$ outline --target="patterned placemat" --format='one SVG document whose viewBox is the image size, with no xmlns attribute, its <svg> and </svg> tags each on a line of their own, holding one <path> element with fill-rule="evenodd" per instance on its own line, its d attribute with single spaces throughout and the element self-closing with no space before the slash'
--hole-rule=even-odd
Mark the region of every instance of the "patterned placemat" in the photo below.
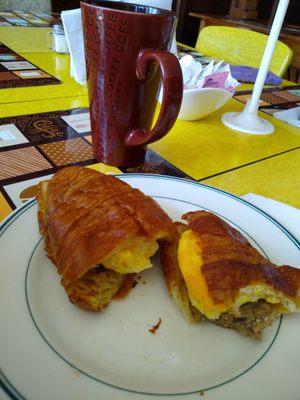
<svg viewBox="0 0 300 400">
<path fill-rule="evenodd" d="M 300 85 L 293 85 L 293 86 L 269 88 L 263 90 L 260 98 L 259 109 L 267 114 L 272 115 L 277 112 L 300 106 Z M 234 97 L 237 100 L 245 104 L 251 97 L 253 91 L 244 91 L 242 92 L 237 92 Z"/>
<path fill-rule="evenodd" d="M 60 80 L 44 71 L 21 56 L 9 48 L 4 44 L 0 42 L 0 89 L 7 88 L 12 88 L 28 86 L 35 86 L 44 85 L 59 84 Z"/>
<path fill-rule="evenodd" d="M 54 13 L 50 14 L 41 12 L 39 13 L 34 13 L 22 11 L 12 11 L 0 11 L 0 26 L 11 26 L 34 27 L 48 27 L 54 24 L 59 22 L 60 16 L 58 13 Z"/>
<path fill-rule="evenodd" d="M 101 165 L 94 159 L 92 150 L 89 113 L 87 108 L 77 108 L 77 109 L 12 117 L 0 119 L 0 221 L 2 212 L 8 214 L 8 210 L 21 206 L 27 200 L 35 196 L 37 185 L 39 181 L 50 178 L 54 173 L 65 166 L 76 165 L 90 166 L 101 171 L 110 172 L 120 172 L 117 168 Z M 192 179 L 153 151 L 148 149 L 145 162 L 137 168 L 122 168 L 121 172 L 133 173 L 140 172 L 162 174 L 188 178 Z"/>
</svg>

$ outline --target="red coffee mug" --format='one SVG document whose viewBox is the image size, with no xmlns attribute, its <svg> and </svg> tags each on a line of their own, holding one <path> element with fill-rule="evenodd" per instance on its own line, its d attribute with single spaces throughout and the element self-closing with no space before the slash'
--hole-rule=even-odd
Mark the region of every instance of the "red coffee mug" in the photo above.
<svg viewBox="0 0 300 400">
<path fill-rule="evenodd" d="M 100 161 L 115 166 L 134 166 L 143 162 L 145 157 L 146 145 L 163 137 L 172 127 L 177 117 L 181 104 L 183 89 L 181 68 L 176 57 L 167 51 L 170 47 L 176 21 L 175 13 L 156 8 L 120 2 L 91 0 L 81 2 L 87 72 L 87 77 L 94 156 Z M 156 108 L 159 85 L 162 77 L 163 97 L 160 112 L 153 128 L 151 129 L 153 117 Z"/>
</svg>

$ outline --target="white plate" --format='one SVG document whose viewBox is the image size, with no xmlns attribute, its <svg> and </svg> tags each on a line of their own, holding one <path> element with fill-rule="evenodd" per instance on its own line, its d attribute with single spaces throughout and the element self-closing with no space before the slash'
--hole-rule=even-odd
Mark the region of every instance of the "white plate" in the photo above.
<svg viewBox="0 0 300 400">
<path fill-rule="evenodd" d="M 0 232 L 0 251 L 1 257 L 0 280 L 0 359 L 2 388 L 10 398 L 32 400 L 117 400 L 200 399 L 218 400 L 277 399 L 300 400 L 300 348 L 299 343 L 300 321 L 299 315 L 288 315 L 265 330 L 261 342 L 243 337 L 237 333 L 208 323 L 188 325 L 168 295 L 159 265 L 143 274 L 141 280 L 125 299 L 112 302 L 104 312 L 95 314 L 77 308 L 70 303 L 62 287 L 56 270 L 44 253 L 36 218 L 37 206 L 34 200 L 15 211 L 2 225 Z M 241 199 L 220 190 L 190 181 L 169 177 L 150 175 L 120 175 L 120 178 L 153 198 L 177 221 L 184 212 L 205 209 L 215 212 L 241 231 L 259 250 L 276 263 L 300 266 L 300 246 L 296 239 L 268 215 Z M 151 334 L 148 329 L 157 322 L 160 317 L 163 321 L 156 334 Z"/>
</svg>

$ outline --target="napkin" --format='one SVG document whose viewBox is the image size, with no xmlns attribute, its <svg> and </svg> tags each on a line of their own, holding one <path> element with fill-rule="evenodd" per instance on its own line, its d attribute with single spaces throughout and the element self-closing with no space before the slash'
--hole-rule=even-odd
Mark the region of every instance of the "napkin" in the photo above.
<svg viewBox="0 0 300 400">
<path fill-rule="evenodd" d="M 75 10 L 62 11 L 61 16 L 64 28 L 66 40 L 68 45 L 70 56 L 70 74 L 76 81 L 82 85 L 86 84 L 86 70 L 84 50 L 83 35 L 82 23 L 81 18 L 81 9 L 73 9 Z"/>
<path fill-rule="evenodd" d="M 83 85 L 86 84 L 86 69 L 84 49 L 83 33 L 81 15 L 81 9 L 75 9 L 73 10 L 63 11 L 61 14 L 61 18 L 63 23 L 66 39 L 68 45 L 70 56 L 70 75 L 79 83 Z M 172 0 L 119 0 L 120 1 L 125 1 L 128 3 L 138 4 L 156 7 L 171 10 L 172 4 Z M 171 49 L 170 51 L 177 55 L 176 41 L 175 32 L 174 32 Z M 114 1 L 119 1 L 117 0 L 111 0 Z"/>
<path fill-rule="evenodd" d="M 254 83 L 256 80 L 258 72 L 258 70 L 259 69 L 247 66 L 230 65 L 230 68 L 232 76 L 237 80 L 241 82 L 247 82 Z M 272 72 L 268 72 L 266 77 L 265 84 L 276 85 L 280 85 L 282 81 L 282 79 L 273 73 Z"/>
<path fill-rule="evenodd" d="M 183 78 L 184 89 L 218 88 L 224 89 L 230 92 L 234 92 L 235 88 L 241 84 L 238 81 L 232 77 L 231 73 L 230 66 L 222 61 L 216 62 L 213 60 L 210 61 L 208 65 L 202 65 L 201 61 L 197 61 L 190 55 L 184 55 L 180 60 L 180 64 L 182 72 Z"/>
<path fill-rule="evenodd" d="M 281 224 L 291 233 L 300 241 L 300 209 L 291 206 L 281 202 L 268 198 L 258 195 L 251 193 L 249 193 L 240 197 L 244 198 L 243 199 L 256 206 L 268 214 Z"/>
</svg>

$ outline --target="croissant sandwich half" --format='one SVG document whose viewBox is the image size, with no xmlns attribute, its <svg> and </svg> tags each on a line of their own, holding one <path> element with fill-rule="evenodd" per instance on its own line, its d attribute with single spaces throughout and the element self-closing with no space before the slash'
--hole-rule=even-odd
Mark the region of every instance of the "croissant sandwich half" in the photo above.
<svg viewBox="0 0 300 400">
<path fill-rule="evenodd" d="M 48 256 L 55 265 L 62 278 L 61 282 L 72 302 L 81 307 L 95 311 L 102 310 L 115 297 L 125 296 L 131 288 L 135 274 L 152 266 L 150 258 L 158 251 L 158 240 L 172 240 L 177 235 L 171 220 L 154 200 L 115 177 L 106 175 L 84 167 L 69 167 L 59 171 L 48 181 L 44 181 L 39 184 L 38 195 L 38 219 L 40 231 L 44 238 L 45 244 L 45 250 Z"/>
<path fill-rule="evenodd" d="M 242 335 L 260 337 L 262 330 L 282 314 L 300 310 L 300 270 L 289 266 L 278 267 L 264 257 L 235 229 L 214 214 L 204 211 L 186 213 L 183 217 L 189 224 L 176 223 L 177 230 L 180 238 L 171 243 L 164 243 L 162 247 L 161 260 L 169 292 L 189 322 L 195 322 L 205 319 L 224 327 L 237 329 Z"/>
</svg>

